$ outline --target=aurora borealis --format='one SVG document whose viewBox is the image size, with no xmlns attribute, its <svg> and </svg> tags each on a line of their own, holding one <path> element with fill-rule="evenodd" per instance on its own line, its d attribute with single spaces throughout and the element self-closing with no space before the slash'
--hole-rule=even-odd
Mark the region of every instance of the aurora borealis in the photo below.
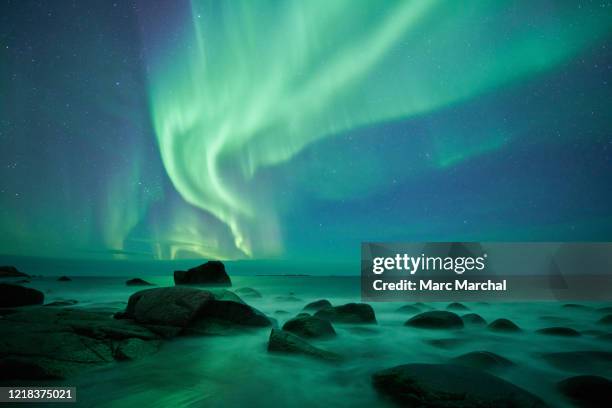
<svg viewBox="0 0 612 408">
<path fill-rule="evenodd" d="M 360 241 L 461 240 L 612 240 L 612 137 L 611 130 L 612 7 L 604 3 L 538 2 L 401 2 L 307 1 L 195 1 L 155 1 L 78 4 L 70 2 L 4 2 L 0 16 L 0 243 L 3 254 L 63 257 L 138 258 L 349 258 L 357 255 Z"/>
</svg>

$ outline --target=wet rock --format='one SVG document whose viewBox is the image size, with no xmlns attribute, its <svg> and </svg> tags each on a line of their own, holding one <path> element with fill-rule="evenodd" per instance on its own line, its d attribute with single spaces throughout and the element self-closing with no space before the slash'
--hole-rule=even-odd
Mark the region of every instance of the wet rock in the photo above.
<svg viewBox="0 0 612 408">
<path fill-rule="evenodd" d="M 140 278 L 132 278 L 134 279 L 127 280 L 126 283 L 127 286 L 152 286 L 154 285 Z"/>
<path fill-rule="evenodd" d="M 137 339 L 144 343 L 155 342 L 147 345 L 152 350 L 157 350 L 159 337 L 149 330 L 132 322 L 115 320 L 108 316 L 83 310 L 59 308 L 31 307 L 3 317 L 0 321 L 0 341 L 2 345 L 0 352 L 0 380 L 31 380 L 64 378 L 75 374 L 82 370 L 109 363 L 115 361 L 115 349 L 130 339 Z"/>
<path fill-rule="evenodd" d="M 314 301 L 306 305 L 303 309 L 303 310 L 312 312 L 316 312 L 320 310 L 328 307 L 332 307 L 332 305 L 328 300 L 324 299 L 319 299 L 321 300 Z"/>
<path fill-rule="evenodd" d="M 462 304 L 457 302 L 452 302 L 454 303 L 450 303 L 446 308 L 447 310 L 458 311 L 468 311 L 469 309 L 468 307 Z"/>
<path fill-rule="evenodd" d="M 486 320 L 479 315 L 475 313 L 469 313 L 462 316 L 461 317 L 461 318 L 465 324 L 476 325 L 487 325 Z"/>
<path fill-rule="evenodd" d="M 597 323 L 601 325 L 612 325 L 612 314 L 609 314 L 599 319 Z"/>
<path fill-rule="evenodd" d="M 18 269 L 13 266 L 0 266 L 0 278 L 30 278 L 30 276 L 17 270 Z"/>
<path fill-rule="evenodd" d="M 582 375 L 568 378 L 559 382 L 557 387 L 561 393 L 579 407 L 585 408 L 612 407 L 612 381 L 600 376 L 586 375 Z"/>
<path fill-rule="evenodd" d="M 309 356 L 324 360 L 333 361 L 341 360 L 340 359 L 339 355 L 314 346 L 309 343 L 298 336 L 292 333 L 283 330 L 273 329 L 270 334 L 268 345 L 268 351 L 272 352 L 294 354 L 300 354 Z"/>
<path fill-rule="evenodd" d="M 588 350 L 586 351 L 572 351 L 564 352 L 542 353 L 541 356 L 547 363 L 559 369 L 572 372 L 583 373 L 596 373 L 604 375 L 612 375 L 612 352 L 604 351 L 596 351 Z"/>
<path fill-rule="evenodd" d="M 420 309 L 416 306 L 412 305 L 404 305 L 396 310 L 396 312 L 400 313 L 411 314 L 415 314 L 420 313 Z"/>
<path fill-rule="evenodd" d="M 511 361 L 495 353 L 487 351 L 475 351 L 461 355 L 452 359 L 453 363 L 479 369 L 491 371 L 503 369 L 510 367 L 514 365 Z"/>
<path fill-rule="evenodd" d="M 334 322 L 341 323 L 355 323 L 376 324 L 376 319 L 374 311 L 370 305 L 363 303 L 349 303 L 344 305 L 328 307 L 320 310 L 315 313 L 315 316 Z"/>
<path fill-rule="evenodd" d="M 43 306 L 58 307 L 72 306 L 78 303 L 78 301 L 76 300 L 58 300 L 46 304 Z"/>
<path fill-rule="evenodd" d="M 582 335 L 579 332 L 571 328 L 565 327 L 552 327 L 548 328 L 545 328 L 537 330 L 536 333 L 540 334 L 553 336 L 572 337 L 578 337 Z"/>
<path fill-rule="evenodd" d="M 42 304 L 44 300 L 44 295 L 41 291 L 34 289 L 12 284 L 0 283 L 0 307 L 13 307 Z"/>
<path fill-rule="evenodd" d="M 494 321 L 488 325 L 488 329 L 493 331 L 502 332 L 520 332 L 521 330 L 516 324 L 509 320 L 504 318 L 502 318 Z"/>
<path fill-rule="evenodd" d="M 235 292 L 241 296 L 247 298 L 262 298 L 262 296 L 260 292 L 252 288 L 248 287 L 241 287 L 243 288 L 236 289 Z"/>
<path fill-rule="evenodd" d="M 220 261 L 208 261 L 206 263 L 190 269 L 186 271 L 174 271 L 174 279 L 175 285 L 187 285 L 191 284 L 200 285 L 231 286 L 231 282 L 230 278 L 226 272 L 224 264 Z"/>
<path fill-rule="evenodd" d="M 461 318 L 456 313 L 445 311 L 429 311 L 417 315 L 406 321 L 404 325 L 413 327 L 429 329 L 456 329 L 463 328 L 464 324 Z"/>
<path fill-rule="evenodd" d="M 265 315 L 241 301 L 239 297 L 227 290 L 215 291 L 184 287 L 168 287 L 142 290 L 131 295 L 125 312 L 118 317 L 131 319 L 150 328 L 154 331 L 165 334 L 182 333 L 195 333 L 202 334 L 228 330 L 236 326 L 269 327 L 271 322 Z"/>
<path fill-rule="evenodd" d="M 120 341 L 115 347 L 113 356 L 116 360 L 121 361 L 136 360 L 153 354 L 157 352 L 161 345 L 161 341 L 147 341 L 137 338 L 131 338 Z"/>
<path fill-rule="evenodd" d="M 72 279 L 66 276 L 62 276 L 58 278 L 57 281 L 68 282 L 68 281 L 72 281 Z"/>
<path fill-rule="evenodd" d="M 282 329 L 295 334 L 301 337 L 308 338 L 327 338 L 336 336 L 336 333 L 333 327 L 329 321 L 313 316 L 306 314 L 301 314 L 296 317 L 288 321 L 283 325 Z"/>
<path fill-rule="evenodd" d="M 402 406 L 413 407 L 445 408 L 456 407 L 544 407 L 545 405 L 538 397 L 502 379 L 488 373 L 465 366 L 446 364 L 407 364 L 376 372 L 372 377 L 373 385 L 378 392 L 392 399 Z"/>
</svg>

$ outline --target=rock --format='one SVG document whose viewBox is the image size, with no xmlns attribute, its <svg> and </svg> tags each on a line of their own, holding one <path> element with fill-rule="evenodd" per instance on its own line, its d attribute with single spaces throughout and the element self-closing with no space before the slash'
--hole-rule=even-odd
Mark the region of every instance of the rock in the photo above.
<svg viewBox="0 0 612 408">
<path fill-rule="evenodd" d="M 479 315 L 475 313 L 470 313 L 462 316 L 461 317 L 461 318 L 465 324 L 476 325 L 485 325 L 487 324 L 484 318 L 483 318 Z"/>
<path fill-rule="evenodd" d="M 583 305 L 579 304 L 575 304 L 569 303 L 571 304 L 566 304 L 562 305 L 562 307 L 568 309 L 587 310 L 591 309 L 590 307 Z"/>
<path fill-rule="evenodd" d="M 370 305 L 363 303 L 349 303 L 344 305 L 328 307 L 320 310 L 315 313 L 315 316 L 332 322 L 343 323 L 357 323 L 376 324 L 376 319 L 374 311 Z"/>
<path fill-rule="evenodd" d="M 216 292 L 194 288 L 180 287 L 147 289 L 131 294 L 125 313 L 117 317 L 132 319 L 159 333 L 174 335 L 180 333 L 215 333 L 218 329 L 222 332 L 237 326 L 269 327 L 271 323 L 265 315 L 241 301 L 239 297 L 227 290 Z"/>
<path fill-rule="evenodd" d="M 277 310 L 273 313 L 279 315 L 286 315 L 291 314 L 287 311 L 283 310 Z"/>
<path fill-rule="evenodd" d="M 283 330 L 273 329 L 270 334 L 268 345 L 268 351 L 272 352 L 307 355 L 313 357 L 324 360 L 333 361 L 341 360 L 340 359 L 339 355 L 330 352 L 311 345 L 306 341 L 296 335 Z"/>
<path fill-rule="evenodd" d="M 62 276 L 58 278 L 57 281 L 67 282 L 68 281 L 72 281 L 72 279 L 66 276 Z"/>
<path fill-rule="evenodd" d="M 306 305 L 303 309 L 303 310 L 307 311 L 316 312 L 320 310 L 328 307 L 332 307 L 332 305 L 329 301 L 325 299 L 321 299 L 321 300 L 314 301 Z"/>
<path fill-rule="evenodd" d="M 12 381 L 19 380 L 34 380 L 67 378 L 83 370 L 109 363 L 115 361 L 115 350 L 122 345 L 127 346 L 127 341 L 137 339 L 136 343 L 143 343 L 153 353 L 159 344 L 159 337 L 149 330 L 129 321 L 114 320 L 107 315 L 74 309 L 38 307 L 31 307 L 3 317 L 0 321 L 0 341 L 2 345 L 0 352 L 0 380 Z M 136 349 L 133 340 L 128 348 Z"/>
<path fill-rule="evenodd" d="M 545 328 L 537 330 L 536 333 L 546 335 L 556 336 L 571 337 L 578 337 L 582 335 L 579 332 L 571 328 L 563 327 L 552 327 L 548 328 Z"/>
<path fill-rule="evenodd" d="M 12 307 L 43 304 L 44 299 L 44 295 L 41 291 L 34 289 L 12 284 L 0 283 L 0 307 Z"/>
<path fill-rule="evenodd" d="M 261 293 L 254 289 L 249 287 L 244 287 L 235 290 L 236 293 L 241 294 L 239 295 L 243 297 L 254 298 L 260 298 L 262 297 Z"/>
<path fill-rule="evenodd" d="M 224 286 L 231 286 L 231 281 L 227 273 L 226 273 L 224 264 L 220 261 L 209 261 L 204 264 L 190 269 L 186 271 L 174 271 L 174 281 L 176 285 L 183 285 L 192 284 Z"/>
<path fill-rule="evenodd" d="M 280 302 L 301 302 L 302 300 L 292 295 L 288 295 L 290 296 L 277 296 L 273 299 Z"/>
<path fill-rule="evenodd" d="M 501 318 L 494 321 L 488 325 L 488 329 L 493 331 L 502 332 L 520 332 L 521 330 L 516 324 L 509 320 L 504 318 Z"/>
<path fill-rule="evenodd" d="M 492 407 L 543 407 L 547 406 L 538 397 L 502 379 L 482 371 L 459 365 L 443 364 L 407 364 L 376 372 L 372 377 L 374 388 L 382 394 L 389 397 L 402 406 L 411 407 L 445 408 L 456 407 L 475 407 L 479 408 Z"/>
<path fill-rule="evenodd" d="M 425 340 L 426 343 L 434 347 L 447 350 L 456 348 L 464 345 L 469 342 L 467 339 L 461 338 L 443 338 L 441 339 L 431 339 Z"/>
<path fill-rule="evenodd" d="M 464 327 L 464 323 L 458 315 L 452 312 L 444 311 L 429 311 L 417 315 L 406 321 L 404 325 L 414 327 L 428 329 L 458 329 Z"/>
<path fill-rule="evenodd" d="M 514 365 L 511 361 L 495 353 L 487 351 L 475 351 L 461 355 L 452 359 L 452 362 L 456 364 L 467 366 L 478 369 L 492 371 L 510 367 Z"/>
<path fill-rule="evenodd" d="M 134 278 L 126 281 L 126 285 L 129 286 L 152 286 L 154 285 L 140 278 Z"/>
<path fill-rule="evenodd" d="M 413 304 L 417 307 L 420 309 L 425 310 L 433 310 L 436 308 L 434 307 L 429 305 L 422 302 L 417 302 Z"/>
<path fill-rule="evenodd" d="M 469 308 L 462 304 L 457 302 L 452 302 L 454 303 L 450 303 L 446 308 L 447 310 L 460 311 L 468 311 L 469 309 Z"/>
<path fill-rule="evenodd" d="M 420 310 L 417 306 L 411 305 L 404 305 L 396 310 L 396 312 L 400 313 L 411 314 L 415 314 L 420 312 Z"/>
<path fill-rule="evenodd" d="M 597 312 L 609 314 L 612 314 L 612 306 L 608 307 L 597 308 Z"/>
<path fill-rule="evenodd" d="M 573 402 L 576 406 L 584 408 L 589 408 L 608 407 L 612 406 L 612 381 L 600 376 L 586 375 L 571 377 L 561 381 L 556 385 L 561 393 Z"/>
<path fill-rule="evenodd" d="M 0 278 L 13 278 L 17 277 L 26 278 L 30 278 L 30 276 L 17 270 L 14 266 L 0 266 Z"/>
<path fill-rule="evenodd" d="M 58 300 L 45 304 L 44 306 L 58 307 L 71 306 L 76 304 L 79 302 L 76 300 Z"/>
<path fill-rule="evenodd" d="M 153 354 L 157 352 L 161 345 L 161 341 L 147 341 L 137 338 L 129 338 L 118 343 L 114 350 L 113 357 L 119 361 L 136 360 Z"/>
<path fill-rule="evenodd" d="M 612 314 L 609 314 L 599 319 L 597 323 L 601 325 L 612 325 Z"/>
<path fill-rule="evenodd" d="M 598 373 L 604 375 L 612 375 L 612 352 L 604 351 L 589 351 L 574 351 L 562 352 L 542 353 L 541 356 L 547 363 L 559 369 L 572 372 L 583 373 L 587 372 L 594 373 Z"/>
<path fill-rule="evenodd" d="M 284 330 L 305 338 L 327 338 L 336 336 L 336 332 L 330 322 L 321 318 L 305 314 L 301 314 L 296 317 L 287 321 L 282 328 Z"/>
</svg>

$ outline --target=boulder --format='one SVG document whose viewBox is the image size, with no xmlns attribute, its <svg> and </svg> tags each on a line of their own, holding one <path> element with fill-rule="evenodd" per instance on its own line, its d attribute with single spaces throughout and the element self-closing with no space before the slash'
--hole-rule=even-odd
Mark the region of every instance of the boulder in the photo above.
<svg viewBox="0 0 612 408">
<path fill-rule="evenodd" d="M 465 324 L 476 325 L 485 325 L 487 324 L 484 318 L 483 318 L 479 315 L 475 313 L 469 313 L 462 316 L 461 317 L 461 318 Z"/>
<path fill-rule="evenodd" d="M 571 328 L 563 327 L 548 327 L 550 328 L 545 328 L 537 330 L 536 333 L 540 334 L 553 336 L 572 337 L 578 337 L 582 335 L 579 332 Z"/>
<path fill-rule="evenodd" d="M 0 283 L 0 307 L 12 307 L 43 304 L 44 299 L 44 295 L 41 291 L 34 289 L 12 284 Z"/>
<path fill-rule="evenodd" d="M 502 332 L 520 332 L 521 330 L 516 324 L 509 320 L 504 318 L 501 318 L 494 321 L 488 325 L 488 329 L 493 331 Z"/>
<path fill-rule="evenodd" d="M 344 305 L 328 307 L 320 310 L 315 313 L 315 316 L 332 322 L 343 323 L 357 323 L 376 324 L 376 319 L 374 311 L 370 305 L 363 303 L 349 303 Z"/>
<path fill-rule="evenodd" d="M 226 272 L 224 264 L 220 261 L 209 261 L 204 264 L 190 269 L 186 271 L 174 271 L 174 281 L 176 285 L 187 285 L 191 284 L 200 285 L 231 286 L 231 282 L 230 278 Z"/>
<path fill-rule="evenodd" d="M 316 312 L 320 310 L 328 307 L 332 307 L 332 305 L 328 300 L 324 299 L 319 299 L 321 300 L 314 301 L 306 305 L 303 309 L 305 311 Z"/>
<path fill-rule="evenodd" d="M 17 270 L 14 266 L 0 266 L 0 278 L 30 278 L 30 276 Z"/>
<path fill-rule="evenodd" d="M 65 378 L 76 374 L 82 370 L 110 363 L 120 358 L 116 353 L 117 348 L 127 347 L 124 355 L 138 356 L 138 344 L 150 352 L 156 351 L 159 346 L 159 337 L 151 331 L 132 322 L 115 320 L 104 314 L 74 309 L 38 307 L 32 307 L 4 316 L 0 321 L 0 337 L 2 345 L 0 349 L 0 380 L 6 381 L 56 379 Z"/>
<path fill-rule="evenodd" d="M 289 320 L 283 325 L 282 329 L 295 334 L 301 337 L 308 338 L 327 338 L 336 336 L 336 333 L 333 327 L 329 321 L 313 316 L 306 314 L 301 314 Z"/>
<path fill-rule="evenodd" d="M 452 363 L 483 370 L 492 371 L 508 368 L 514 365 L 511 361 L 495 353 L 487 351 L 474 351 L 459 356 L 452 359 Z"/>
<path fill-rule="evenodd" d="M 58 278 L 57 281 L 68 282 L 66 281 L 71 281 L 72 279 L 66 276 L 62 276 Z"/>
<path fill-rule="evenodd" d="M 400 313 L 411 314 L 416 314 L 420 312 L 420 309 L 416 306 L 408 304 L 409 305 L 405 305 L 397 309 L 396 312 Z"/>
<path fill-rule="evenodd" d="M 260 292 L 252 288 L 248 287 L 243 287 L 238 289 L 234 291 L 238 294 L 243 297 L 252 298 L 261 298 L 262 296 Z"/>
<path fill-rule="evenodd" d="M 129 286 L 152 286 L 154 285 L 140 278 L 134 278 L 126 281 L 126 285 Z"/>
<path fill-rule="evenodd" d="M 417 315 L 406 321 L 404 325 L 414 327 L 428 329 L 459 329 L 464 327 L 463 320 L 455 313 L 447 311 L 429 311 Z"/>
<path fill-rule="evenodd" d="M 393 400 L 402 406 L 411 407 L 443 408 L 470 407 L 480 408 L 499 407 L 543 407 L 547 406 L 538 397 L 515 385 L 491 374 L 465 366 L 446 364 L 407 364 L 376 372 L 372 375 L 373 385 L 377 391 Z"/>
<path fill-rule="evenodd" d="M 239 297 L 227 290 L 223 290 L 216 292 L 194 288 L 182 287 L 167 287 L 142 290 L 131 295 L 125 312 L 117 317 L 132 319 L 156 332 L 166 335 L 173 335 L 181 333 L 213 333 L 217 330 L 223 331 L 238 326 L 267 327 L 271 324 L 269 319 L 260 312 L 241 301 Z"/>
<path fill-rule="evenodd" d="M 305 355 L 319 359 L 331 361 L 335 361 L 340 360 L 339 355 L 319 348 L 312 345 L 298 336 L 292 333 L 283 330 L 273 329 L 270 334 L 268 345 L 268 351 L 272 352 L 294 354 L 300 354 Z"/>
<path fill-rule="evenodd" d="M 597 323 L 601 325 L 612 325 L 612 314 L 609 314 L 599 319 Z"/>
<path fill-rule="evenodd" d="M 561 381 L 557 385 L 558 390 L 574 404 L 579 407 L 585 408 L 612 407 L 612 381 L 600 376 L 586 375 L 579 376 L 571 377 Z"/>
<path fill-rule="evenodd" d="M 469 308 L 461 303 L 455 302 L 451 303 L 446 307 L 447 310 L 458 311 L 468 311 L 469 309 Z"/>
</svg>

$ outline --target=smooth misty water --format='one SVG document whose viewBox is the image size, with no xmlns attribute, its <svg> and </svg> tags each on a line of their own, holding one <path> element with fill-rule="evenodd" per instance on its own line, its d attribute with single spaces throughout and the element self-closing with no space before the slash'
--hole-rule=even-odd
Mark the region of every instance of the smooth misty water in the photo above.
<svg viewBox="0 0 612 408">
<path fill-rule="evenodd" d="M 102 407 L 128 406 L 159 407 L 227 407 L 270 406 L 293 407 L 313 406 L 366 407 L 388 405 L 373 391 L 369 376 L 376 370 L 400 364 L 419 362 L 446 362 L 451 358 L 467 352 L 479 350 L 493 351 L 515 362 L 516 367 L 498 374 L 502 377 L 538 395 L 553 406 L 565 406 L 553 387 L 558 380 L 579 374 L 610 375 L 610 372 L 564 372 L 549 365 L 536 355 L 540 352 L 583 350 L 609 350 L 609 344 L 587 335 L 575 339 L 534 334 L 535 329 L 553 326 L 567 326 L 579 330 L 600 329 L 595 323 L 602 315 L 592 310 L 569 309 L 556 302 L 481 304 L 467 302 L 466 306 L 489 321 L 502 317 L 509 318 L 525 330 L 520 334 L 494 334 L 481 327 L 455 331 L 423 330 L 404 327 L 403 323 L 411 316 L 395 312 L 400 303 L 373 303 L 379 325 L 335 325 L 338 335 L 336 339 L 312 342 L 317 346 L 339 353 L 347 358 L 342 364 L 331 364 L 304 357 L 269 354 L 266 350 L 269 329 L 250 330 L 239 336 L 179 338 L 166 343 L 158 354 L 139 361 L 115 364 L 88 372 L 64 384 L 78 387 L 79 405 Z M 360 300 L 359 277 L 232 276 L 235 288 L 247 286 L 261 291 L 263 298 L 245 300 L 282 324 L 301 310 L 306 303 L 317 299 L 326 298 L 336 305 Z M 71 282 L 58 282 L 50 278 L 36 279 L 29 285 L 46 291 L 46 302 L 61 299 L 77 299 L 80 307 L 114 309 L 123 308 L 130 294 L 141 289 L 125 286 L 125 278 L 76 278 Z M 429 345 L 426 340 L 448 338 L 464 339 L 465 343 L 448 350 Z M 159 286 L 172 286 L 171 277 L 146 277 Z M 568 320 L 562 324 L 543 320 L 546 315 Z M 300 301 L 276 300 L 276 296 L 296 296 Z M 428 303 L 438 309 L 444 309 L 447 303 Z M 290 313 L 285 315 L 276 314 L 279 309 Z"/>
</svg>

